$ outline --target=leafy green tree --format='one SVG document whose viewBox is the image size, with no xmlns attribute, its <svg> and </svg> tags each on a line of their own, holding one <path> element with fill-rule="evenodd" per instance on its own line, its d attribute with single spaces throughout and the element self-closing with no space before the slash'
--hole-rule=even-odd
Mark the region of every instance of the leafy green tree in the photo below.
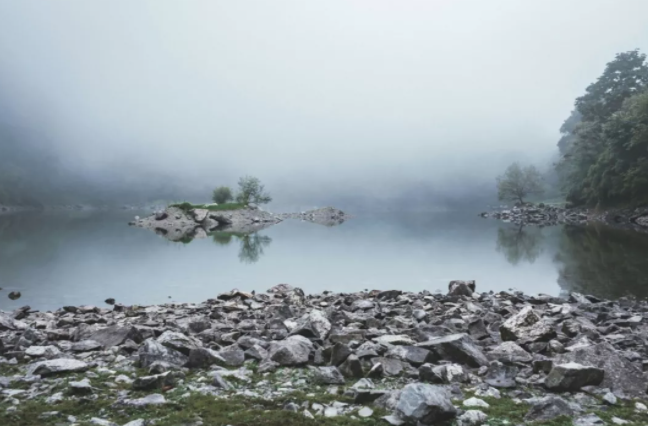
<svg viewBox="0 0 648 426">
<path fill-rule="evenodd" d="M 260 204 L 266 204 L 272 201 L 270 194 L 265 192 L 265 188 L 258 178 L 250 176 L 244 176 L 238 181 L 239 191 L 236 198 L 238 203 L 247 204 L 251 203 Z"/>
<path fill-rule="evenodd" d="M 646 164 L 648 153 L 645 147 L 645 101 L 644 94 L 648 88 L 648 66 L 645 55 L 635 50 L 617 54 L 614 60 L 608 63 L 603 73 L 598 80 L 587 87 L 585 94 L 576 100 L 576 108 L 561 128 L 562 137 L 558 144 L 562 157 L 556 167 L 563 183 L 563 190 L 568 201 L 575 205 L 594 205 L 607 206 L 615 204 L 635 204 L 643 202 L 648 186 Z"/>
<path fill-rule="evenodd" d="M 541 173 L 533 165 L 522 168 L 517 162 L 510 165 L 507 169 L 504 175 L 497 178 L 498 196 L 500 200 L 510 200 L 524 203 L 524 198 L 530 195 L 544 192 Z"/>
<path fill-rule="evenodd" d="M 213 192 L 212 199 L 215 203 L 222 204 L 226 203 L 233 200 L 233 196 L 232 191 L 229 187 L 225 186 L 221 186 L 216 188 Z"/>
</svg>

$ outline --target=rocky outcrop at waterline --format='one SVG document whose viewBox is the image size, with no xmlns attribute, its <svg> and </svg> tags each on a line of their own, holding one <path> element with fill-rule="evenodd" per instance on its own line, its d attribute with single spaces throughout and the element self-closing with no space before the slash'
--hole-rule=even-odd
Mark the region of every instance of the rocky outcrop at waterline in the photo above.
<svg viewBox="0 0 648 426">
<path fill-rule="evenodd" d="M 342 211 L 329 207 L 293 214 L 275 214 L 263 210 L 252 204 L 243 208 L 234 210 L 211 210 L 207 208 L 200 208 L 184 209 L 173 206 L 144 218 L 137 218 L 130 225 L 153 230 L 171 241 L 185 241 L 197 238 L 203 238 L 216 231 L 223 231 L 247 234 L 256 232 L 267 227 L 281 222 L 286 219 L 299 219 L 329 226 L 340 224 L 344 221 L 345 215 Z"/>
<path fill-rule="evenodd" d="M 526 206 L 480 213 L 481 217 L 492 218 L 521 225 L 537 225 L 548 226 L 562 224 L 584 224 L 592 222 L 604 223 L 612 226 L 643 231 L 648 231 L 648 208 L 624 209 L 607 210 L 602 212 L 586 209 L 574 208 L 570 209 L 553 206 L 537 205 L 539 206 Z"/>
<path fill-rule="evenodd" d="M 448 294 L 414 293 L 397 290 L 308 295 L 285 284 L 259 294 L 234 290 L 199 304 L 171 304 L 152 306 L 66 307 L 54 312 L 36 312 L 26 308 L 0 314 L 0 423 L 4 425 L 49 423 L 114 425 L 132 424 L 256 424 L 255 415 L 266 420 L 264 424 L 335 424 L 336 417 L 344 424 L 434 425 L 453 420 L 455 425 L 538 424 L 570 418 L 575 425 L 621 424 L 638 425 L 648 424 L 646 401 L 648 353 L 648 303 L 626 299 L 610 301 L 575 293 L 568 297 L 528 296 L 518 292 L 480 293 L 474 282 L 452 281 Z"/>
</svg>

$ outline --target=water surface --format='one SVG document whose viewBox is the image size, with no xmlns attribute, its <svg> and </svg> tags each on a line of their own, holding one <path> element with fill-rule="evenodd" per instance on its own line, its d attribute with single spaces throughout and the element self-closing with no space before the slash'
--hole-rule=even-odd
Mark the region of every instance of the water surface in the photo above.
<svg viewBox="0 0 648 426">
<path fill-rule="evenodd" d="M 524 228 L 478 217 L 472 212 L 460 213 L 394 213 L 379 215 L 360 215 L 335 228 L 290 220 L 250 235 L 219 233 L 188 243 L 173 243 L 150 231 L 126 226 L 133 213 L 66 213 L 0 217 L 0 309 L 12 309 L 26 305 L 43 310 L 56 309 L 65 305 L 104 305 L 104 299 L 111 297 L 124 304 L 148 304 L 171 302 L 199 302 L 234 288 L 263 291 L 278 283 L 288 283 L 310 292 L 331 291 L 348 292 L 366 289 L 445 290 L 452 279 L 475 279 L 479 291 L 518 289 L 530 294 L 543 293 L 556 295 L 577 291 L 613 298 L 627 295 L 648 296 L 648 235 L 602 227 L 572 227 Z M 21 299 L 10 300 L 7 296 L 10 291 L 21 291 Z"/>
</svg>

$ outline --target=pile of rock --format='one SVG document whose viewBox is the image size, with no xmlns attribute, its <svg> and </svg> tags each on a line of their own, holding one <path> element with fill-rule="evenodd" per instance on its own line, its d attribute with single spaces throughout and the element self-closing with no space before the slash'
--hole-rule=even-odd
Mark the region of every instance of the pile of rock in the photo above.
<svg viewBox="0 0 648 426">
<path fill-rule="evenodd" d="M 289 405 L 283 408 L 302 412 L 306 417 L 347 415 L 372 416 L 376 407 L 391 412 L 384 419 L 392 424 L 429 425 L 456 418 L 459 425 L 480 425 L 488 421 L 488 404 L 482 398 L 506 397 L 529 406 L 525 422 L 551 419 L 563 415 L 592 420 L 592 410 L 634 399 L 641 410 L 648 385 L 644 370 L 648 365 L 648 303 L 624 299 L 608 301 L 575 293 L 566 298 L 545 295 L 529 296 L 519 293 L 477 293 L 474 281 L 451 281 L 447 294 L 409 293 L 397 290 L 336 294 L 305 295 L 302 290 L 281 284 L 261 295 L 234 290 L 200 304 L 176 304 L 144 307 L 115 304 L 112 310 L 95 307 L 66 307 L 55 312 L 34 312 L 26 308 L 0 315 L 0 362 L 16 365 L 22 373 L 0 378 L 6 410 L 18 411 L 22 400 L 44 396 L 54 408 L 62 398 L 83 398 L 90 394 L 113 399 L 116 406 L 142 406 L 165 404 L 175 388 L 222 397 L 233 395 L 270 399 L 298 390 L 332 387 L 343 392 L 353 403 Z M 136 399 L 127 391 L 102 396 L 93 382 L 99 373 L 112 372 L 112 383 L 128 384 L 133 391 L 151 393 Z M 86 374 L 70 384 L 69 395 L 51 394 L 50 379 L 65 374 Z M 11 383 L 34 384 L 28 389 L 13 390 Z M 190 372 L 199 374 L 193 382 L 185 378 Z"/>
<path fill-rule="evenodd" d="M 330 207 L 325 207 L 323 208 L 297 213 L 293 213 L 281 214 L 280 217 L 287 219 L 289 218 L 312 222 L 326 226 L 334 226 L 342 224 L 346 219 L 347 217 L 343 211 Z"/>
</svg>

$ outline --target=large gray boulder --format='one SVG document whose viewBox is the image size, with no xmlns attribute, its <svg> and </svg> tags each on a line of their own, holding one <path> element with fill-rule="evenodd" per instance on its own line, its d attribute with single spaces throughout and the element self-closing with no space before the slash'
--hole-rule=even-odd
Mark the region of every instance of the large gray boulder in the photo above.
<svg viewBox="0 0 648 426">
<path fill-rule="evenodd" d="M 386 357 L 395 358 L 411 364 L 415 366 L 419 366 L 427 362 L 432 360 L 431 353 L 429 350 L 422 347 L 412 346 L 392 346 L 387 352 Z"/>
<path fill-rule="evenodd" d="M 576 413 L 576 410 L 568 402 L 561 398 L 556 396 L 549 396 L 538 399 L 531 402 L 531 407 L 524 418 L 525 422 L 532 422 L 549 421 L 558 417 L 563 416 L 573 417 Z"/>
<path fill-rule="evenodd" d="M 400 394 L 396 407 L 396 415 L 401 419 L 414 424 L 434 424 L 452 419 L 456 416 L 457 412 L 451 401 L 450 394 L 444 387 L 420 383 L 413 383 L 405 386 Z"/>
<path fill-rule="evenodd" d="M 578 363 L 587 366 L 592 366 L 604 370 L 604 376 L 601 386 L 610 389 L 616 394 L 622 394 L 629 397 L 645 397 L 646 391 L 648 384 L 641 370 L 620 354 L 613 346 L 605 342 L 590 346 L 577 349 L 559 356 L 555 360 L 555 364 L 562 364 L 572 362 Z"/>
<path fill-rule="evenodd" d="M 548 376 L 545 378 L 545 386 L 552 391 L 575 391 L 585 386 L 593 385 L 594 386 L 600 385 L 604 377 L 604 371 L 599 368 L 591 366 L 585 366 L 581 364 L 571 362 L 570 363 L 554 365 Z"/>
<path fill-rule="evenodd" d="M 189 368 L 206 368 L 212 365 L 218 365 L 222 366 L 226 364 L 226 360 L 220 355 L 216 351 L 206 348 L 197 348 L 191 350 L 189 354 L 188 360 L 185 366 Z"/>
<path fill-rule="evenodd" d="M 82 361 L 73 359 L 66 359 L 62 358 L 60 359 L 48 360 L 34 363 L 28 367 L 28 373 L 31 375 L 39 375 L 43 377 L 52 375 L 65 373 L 80 372 L 87 370 L 90 366 L 88 364 Z"/>
<path fill-rule="evenodd" d="M 329 366 L 327 367 L 320 367 L 316 368 L 314 372 L 314 376 L 315 382 L 319 384 L 330 385 L 342 385 L 346 383 L 344 377 L 337 367 L 333 366 Z"/>
<path fill-rule="evenodd" d="M 308 362 L 310 353 L 313 349 L 313 345 L 310 340 L 300 335 L 293 335 L 281 341 L 271 343 L 268 351 L 268 355 L 271 360 L 283 366 L 293 366 L 306 364 Z"/>
<path fill-rule="evenodd" d="M 182 367 L 188 362 L 188 357 L 180 352 L 165 346 L 159 342 L 152 339 L 147 339 L 138 351 L 140 366 L 145 368 L 149 367 L 156 362 L 160 361 L 176 367 Z"/>
<path fill-rule="evenodd" d="M 157 338 L 157 342 L 165 346 L 188 356 L 192 349 L 196 349 L 203 346 L 201 341 L 193 337 L 187 336 L 178 332 L 166 331 Z"/>
<path fill-rule="evenodd" d="M 468 281 L 454 280 L 449 283 L 448 290 L 448 295 L 451 296 L 472 296 L 472 295 L 476 288 L 475 280 Z"/>
<path fill-rule="evenodd" d="M 548 325 L 544 323 L 539 315 L 534 310 L 532 306 L 527 306 L 520 311 L 509 318 L 500 327 L 500 332 L 503 341 L 519 341 L 524 343 L 542 341 L 548 341 L 556 336 L 555 331 Z"/>
<path fill-rule="evenodd" d="M 506 341 L 495 347 L 491 351 L 487 353 L 487 357 L 491 360 L 503 362 L 521 362 L 525 363 L 533 361 L 533 356 L 528 352 L 514 342 L 510 341 Z"/>
<path fill-rule="evenodd" d="M 143 340 L 141 335 L 135 327 L 129 326 L 118 326 L 116 325 L 97 330 L 90 334 L 85 340 L 91 340 L 100 343 L 105 349 L 124 344 L 128 340 L 132 340 L 137 343 L 141 343 Z"/>
<path fill-rule="evenodd" d="M 489 361 L 480 349 L 466 333 L 459 333 L 435 338 L 415 345 L 429 350 L 434 361 L 445 360 L 477 368 L 481 366 L 488 365 Z"/>
<path fill-rule="evenodd" d="M 492 361 L 489 366 L 485 377 L 484 378 L 484 382 L 493 387 L 498 388 L 512 388 L 516 386 L 516 382 L 515 380 L 518 373 L 518 368 L 512 365 L 504 364 L 498 361 Z"/>
<path fill-rule="evenodd" d="M 291 335 L 301 335 L 309 338 L 322 339 L 326 339 L 331 329 L 331 324 L 324 312 L 320 310 L 313 310 L 307 314 L 306 314 L 299 319 L 296 326 L 290 332 Z"/>
</svg>

